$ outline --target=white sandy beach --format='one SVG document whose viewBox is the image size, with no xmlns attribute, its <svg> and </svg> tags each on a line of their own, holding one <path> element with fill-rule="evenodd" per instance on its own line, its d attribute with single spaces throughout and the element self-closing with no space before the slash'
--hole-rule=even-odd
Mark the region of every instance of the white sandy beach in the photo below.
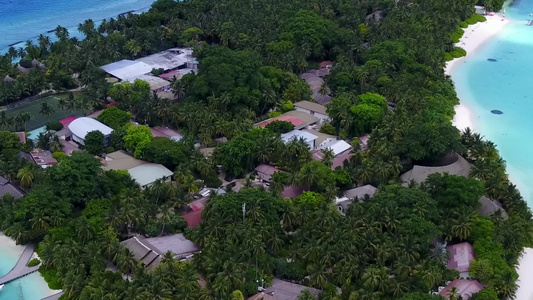
<svg viewBox="0 0 533 300">
<path fill-rule="evenodd" d="M 474 24 L 465 29 L 465 33 L 456 46 L 462 48 L 467 51 L 467 56 L 448 62 L 445 69 L 446 75 L 451 75 L 456 66 L 461 63 L 468 63 L 468 59 L 472 57 L 481 46 L 493 37 L 500 33 L 505 27 L 507 25 L 511 23 L 508 19 L 503 18 L 502 14 L 496 14 L 492 16 L 486 16 L 487 21 Z M 454 108 L 456 113 L 453 122 L 454 125 L 461 131 L 468 127 L 473 130 L 475 129 L 475 125 L 473 121 L 473 116 L 471 110 L 463 103 L 461 103 Z M 461 99 L 461 94 L 457 96 Z"/>
<path fill-rule="evenodd" d="M 447 63 L 445 70 L 446 75 L 451 75 L 457 65 L 463 63 L 468 63 L 469 58 L 473 57 L 478 49 L 484 44 L 503 30 L 511 21 L 507 19 L 503 19 L 501 14 L 496 14 L 493 16 L 487 16 L 487 21 L 469 26 L 465 31 L 465 33 L 456 46 L 463 48 L 467 51 L 467 56 L 462 58 L 456 59 Z M 518 282 L 519 287 L 516 293 L 516 300 L 533 300 L 533 285 L 526 280 L 533 278 L 533 248 L 525 248 L 517 269 L 519 277 Z M 459 130 L 463 130 L 469 126 L 473 131 L 476 129 L 472 112 L 466 104 L 461 103 L 455 107 L 456 114 L 453 123 Z M 462 95 L 458 94 L 460 100 Z"/>
</svg>

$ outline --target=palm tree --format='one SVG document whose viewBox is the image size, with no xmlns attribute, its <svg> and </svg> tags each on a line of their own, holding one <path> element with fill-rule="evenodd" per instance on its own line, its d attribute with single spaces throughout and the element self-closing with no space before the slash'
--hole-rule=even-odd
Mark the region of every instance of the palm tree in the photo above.
<svg viewBox="0 0 533 300">
<path fill-rule="evenodd" d="M 323 157 L 321 161 L 326 165 L 329 167 L 332 165 L 334 157 L 335 156 L 333 151 L 331 148 L 327 148 L 327 149 L 322 150 Z"/>
<path fill-rule="evenodd" d="M 125 48 L 127 50 L 135 57 L 142 51 L 142 48 L 137 41 L 133 40 L 131 40 L 126 43 Z"/>
<path fill-rule="evenodd" d="M 50 106 L 47 102 L 43 102 L 42 104 L 41 102 L 41 107 L 39 113 L 42 115 L 46 116 L 48 119 L 49 121 L 49 116 L 53 114 L 55 111 L 52 106 Z"/>
<path fill-rule="evenodd" d="M 17 117 L 23 125 L 24 129 L 25 132 L 26 130 L 26 126 L 28 121 L 29 122 L 31 118 L 31 114 L 29 112 L 23 111 L 19 113 Z"/>
<path fill-rule="evenodd" d="M 26 189 L 30 187 L 35 177 L 35 173 L 33 169 L 32 168 L 27 166 L 23 168 L 18 171 L 17 176 L 20 181 L 21 186 Z"/>
</svg>

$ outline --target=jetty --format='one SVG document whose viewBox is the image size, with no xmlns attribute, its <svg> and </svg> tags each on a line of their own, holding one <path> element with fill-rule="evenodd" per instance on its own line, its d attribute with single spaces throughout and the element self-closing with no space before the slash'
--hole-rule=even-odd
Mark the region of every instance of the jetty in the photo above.
<svg viewBox="0 0 533 300">
<path fill-rule="evenodd" d="M 47 297 L 40 299 L 43 300 L 57 300 L 65 293 L 62 291 L 60 292 Z"/>
<path fill-rule="evenodd" d="M 2 277 L 0 277 L 0 285 L 5 284 L 35 272 L 39 269 L 40 265 L 32 267 L 26 267 L 31 258 L 34 252 L 35 244 L 27 244 L 23 252 L 19 258 L 16 265 L 11 269 L 11 271 Z"/>
<path fill-rule="evenodd" d="M 533 24 L 533 20 L 528 20 L 527 24 L 525 25 L 530 26 Z"/>
</svg>

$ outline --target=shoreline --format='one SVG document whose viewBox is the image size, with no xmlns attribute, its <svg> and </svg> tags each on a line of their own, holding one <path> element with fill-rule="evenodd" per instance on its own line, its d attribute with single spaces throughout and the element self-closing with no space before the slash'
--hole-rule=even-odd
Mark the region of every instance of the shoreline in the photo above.
<svg viewBox="0 0 533 300">
<path fill-rule="evenodd" d="M 480 48 L 490 40 L 502 32 L 508 25 L 512 23 L 512 20 L 506 19 L 502 20 L 503 15 L 498 13 L 493 16 L 486 16 L 488 21 L 472 25 L 465 29 L 465 33 L 456 46 L 465 49 L 468 54 L 464 57 L 447 62 L 445 69 L 445 74 L 451 76 L 460 63 L 468 63 L 469 58 L 473 57 Z M 533 248 L 524 248 L 521 256 L 515 269 L 518 275 L 517 283 L 518 287 L 515 294 L 517 300 L 533 300 L 533 286 L 528 284 L 528 279 L 533 277 Z M 463 101 L 467 98 L 464 93 L 460 93 L 456 90 L 458 98 L 460 99 L 460 104 L 455 107 L 455 115 L 452 124 L 462 131 L 468 127 L 475 132 L 477 128 L 475 126 L 473 110 Z M 515 181 L 511 171 L 507 166 L 507 172 L 511 181 L 517 183 L 517 187 L 525 188 L 520 181 Z"/>
<path fill-rule="evenodd" d="M 455 59 L 446 63 L 445 74 L 451 76 L 459 64 L 460 63 L 467 63 L 469 58 L 475 55 L 477 51 L 480 48 L 491 39 L 503 31 L 504 28 L 512 22 L 506 18 L 505 19 L 501 13 L 497 13 L 492 16 L 486 16 L 487 21 L 483 22 L 479 22 L 464 29 L 465 32 L 459 41 L 455 46 L 460 47 L 467 51 L 467 56 Z M 462 131 L 468 127 L 475 132 L 476 128 L 474 121 L 474 116 L 470 107 L 463 102 L 464 95 L 457 93 L 460 103 L 455 106 L 455 115 L 452 124 L 461 131 Z"/>
</svg>

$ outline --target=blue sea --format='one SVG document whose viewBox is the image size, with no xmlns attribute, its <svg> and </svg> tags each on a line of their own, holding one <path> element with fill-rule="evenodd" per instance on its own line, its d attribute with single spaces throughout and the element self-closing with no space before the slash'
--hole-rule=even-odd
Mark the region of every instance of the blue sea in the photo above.
<svg viewBox="0 0 533 300">
<path fill-rule="evenodd" d="M 461 101 L 471 110 L 474 124 L 476 131 L 495 143 L 501 155 L 507 161 L 507 168 L 511 181 L 517 185 L 529 206 L 533 208 L 533 190 L 531 186 L 533 179 L 533 34 L 533 26 L 526 26 L 527 20 L 533 19 L 529 14 L 533 13 L 533 0 L 515 0 L 513 4 L 505 10 L 507 18 L 514 20 L 501 33 L 481 47 L 473 56 L 468 58 L 466 63 L 462 63 L 453 71 L 452 76 Z M 491 110 L 502 110 L 502 115 L 493 114 Z M 495 62 L 487 59 L 495 59 Z"/>
<path fill-rule="evenodd" d="M 49 31 L 54 29 L 59 25 L 68 28 L 72 36 L 80 38 L 83 37 L 77 30 L 77 25 L 87 19 L 91 19 L 96 22 L 100 21 L 103 19 L 116 18 L 119 14 L 131 11 L 140 12 L 148 10 L 154 0 L 0 0 L 0 53 L 5 52 L 11 44 L 36 38 L 40 34 L 45 34 Z M 17 48 L 24 45 L 22 44 L 13 46 Z"/>
<path fill-rule="evenodd" d="M 0 0 L 0 53 L 4 53 L 10 45 L 19 42 L 23 42 L 13 46 L 17 48 L 23 46 L 26 40 L 34 40 L 41 34 L 53 36 L 53 33 L 46 33 L 60 25 L 68 29 L 71 37 L 84 38 L 77 30 L 77 25 L 87 19 L 91 19 L 97 23 L 104 19 L 115 18 L 120 14 L 131 11 L 138 13 L 148 10 L 154 0 Z M 46 283 L 39 273 L 35 273 L 7 284 L 0 293 L 0 300 L 38 300 L 55 292 L 48 288 Z M 9 271 L 17 262 L 19 253 L 13 249 L 0 243 L 0 276 Z"/>
</svg>

